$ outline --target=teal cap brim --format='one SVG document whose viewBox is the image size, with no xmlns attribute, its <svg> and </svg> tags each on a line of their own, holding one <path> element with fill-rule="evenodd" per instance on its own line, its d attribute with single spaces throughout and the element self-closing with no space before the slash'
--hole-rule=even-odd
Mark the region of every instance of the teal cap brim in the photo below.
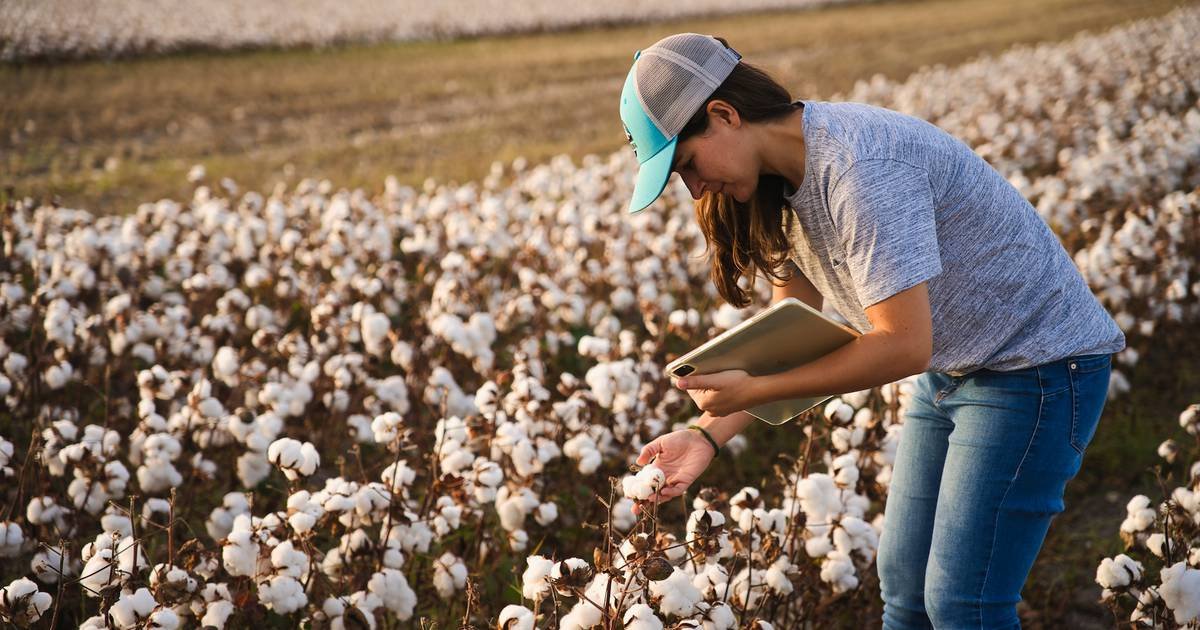
<svg viewBox="0 0 1200 630">
<path fill-rule="evenodd" d="M 639 212 L 656 200 L 663 191 L 672 171 L 672 167 L 678 138 L 673 136 L 665 146 L 647 160 L 640 164 L 629 209 L 630 214 Z"/>
</svg>

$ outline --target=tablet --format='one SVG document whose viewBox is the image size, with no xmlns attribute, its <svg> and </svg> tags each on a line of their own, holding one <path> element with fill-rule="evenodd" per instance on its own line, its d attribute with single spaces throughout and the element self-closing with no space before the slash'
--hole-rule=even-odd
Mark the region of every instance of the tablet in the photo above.
<svg viewBox="0 0 1200 630">
<path fill-rule="evenodd" d="M 682 377 L 692 373 L 704 374 L 733 369 L 741 369 L 755 376 L 782 372 L 824 356 L 860 336 L 859 332 L 835 321 L 795 297 L 787 297 L 668 364 L 665 369 L 668 376 Z M 773 425 L 781 424 L 832 398 L 832 394 L 771 402 L 745 410 L 752 415 Z"/>
</svg>

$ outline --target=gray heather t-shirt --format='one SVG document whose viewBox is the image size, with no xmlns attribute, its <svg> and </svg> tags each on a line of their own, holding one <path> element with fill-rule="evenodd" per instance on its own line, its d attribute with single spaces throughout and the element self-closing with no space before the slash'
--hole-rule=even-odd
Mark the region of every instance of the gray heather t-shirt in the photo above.
<svg viewBox="0 0 1200 630">
<path fill-rule="evenodd" d="M 959 374 L 978 369 L 1015 370 L 1078 354 L 1113 353 L 1125 348 L 1125 336 L 1089 288 L 1062 245 L 1032 205 L 1005 178 L 964 143 L 929 122 L 899 112 L 861 103 L 802 100 L 807 172 L 798 190 L 786 183 L 788 209 L 797 218 L 788 234 L 792 261 L 844 318 L 862 333 L 872 329 L 863 309 L 926 280 L 932 315 L 933 351 L 929 370 Z"/>
</svg>

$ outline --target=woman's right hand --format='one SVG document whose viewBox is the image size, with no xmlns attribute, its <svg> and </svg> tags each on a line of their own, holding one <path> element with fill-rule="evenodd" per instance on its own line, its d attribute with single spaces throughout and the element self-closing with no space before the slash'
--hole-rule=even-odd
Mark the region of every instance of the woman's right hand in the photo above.
<svg viewBox="0 0 1200 630">
<path fill-rule="evenodd" d="M 665 482 L 659 492 L 649 498 L 649 502 L 668 500 L 682 494 L 687 487 L 701 475 L 715 456 L 713 448 L 703 435 L 697 431 L 689 429 L 681 429 L 659 436 L 643 447 L 636 462 L 641 467 L 652 461 L 665 473 Z M 633 510 L 635 514 L 640 513 L 641 503 L 635 503 Z"/>
</svg>

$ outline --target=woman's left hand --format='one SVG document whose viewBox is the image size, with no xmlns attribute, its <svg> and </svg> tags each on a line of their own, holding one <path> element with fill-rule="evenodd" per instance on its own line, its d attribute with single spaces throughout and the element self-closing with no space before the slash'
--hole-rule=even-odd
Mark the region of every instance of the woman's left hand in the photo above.
<svg viewBox="0 0 1200 630">
<path fill-rule="evenodd" d="M 756 406 L 767 401 L 763 397 L 761 378 L 753 376 L 743 370 L 734 369 L 706 374 L 692 374 L 675 380 L 675 386 L 686 390 L 701 410 L 716 416 L 724 416 Z"/>
</svg>

